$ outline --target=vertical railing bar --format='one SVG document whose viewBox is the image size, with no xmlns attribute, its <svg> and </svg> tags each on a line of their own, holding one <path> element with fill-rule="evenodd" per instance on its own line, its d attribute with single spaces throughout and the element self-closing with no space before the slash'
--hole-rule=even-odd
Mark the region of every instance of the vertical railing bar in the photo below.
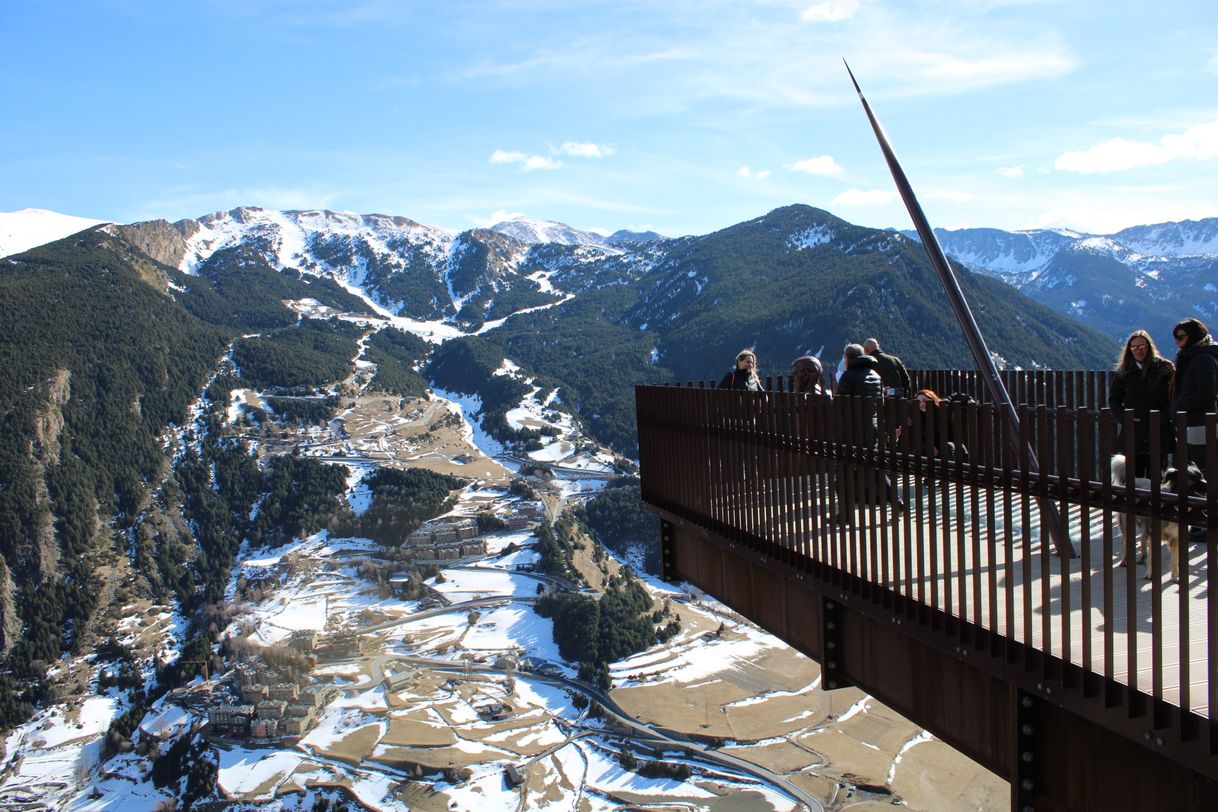
<svg viewBox="0 0 1218 812">
<path fill-rule="evenodd" d="M 1104 598 L 1103 615 L 1106 621 L 1103 625 L 1103 641 L 1104 675 L 1109 682 L 1115 680 L 1115 647 L 1114 622 L 1107 619 L 1116 619 L 1114 597 L 1114 539 L 1112 521 L 1113 489 L 1110 474 L 1106 467 L 1113 453 L 1114 425 L 1112 412 L 1105 408 L 1100 413 L 1100 465 L 1099 476 L 1102 508 L 1101 512 L 1103 547 L 1103 588 Z"/>
<path fill-rule="evenodd" d="M 1000 620 L 1001 614 L 998 603 L 997 580 L 997 571 L 999 563 L 996 528 L 996 513 L 995 487 L 992 485 L 986 489 L 986 507 L 985 552 L 989 564 L 987 568 L 987 589 L 989 608 L 987 625 L 992 634 L 1001 634 Z M 974 463 L 984 466 L 982 474 L 987 482 L 996 483 L 995 461 L 992 449 L 995 442 L 993 431 L 993 408 L 991 404 L 981 404 L 978 426 L 979 434 L 979 458 Z"/>
<path fill-rule="evenodd" d="M 1218 706 L 1218 681 L 1215 677 L 1213 664 L 1218 662 L 1218 599 L 1215 595 L 1216 590 L 1213 585 L 1218 584 L 1218 557 L 1214 554 L 1218 544 L 1218 482 L 1210 481 L 1206 494 L 1206 542 L 1205 547 L 1206 583 L 1211 586 L 1206 590 L 1206 649 L 1207 653 L 1206 684 L 1207 705 L 1206 718 L 1211 720 L 1208 733 L 1212 753 L 1218 740 L 1218 731 L 1213 722 Z M 1207 413 L 1205 420 L 1206 459 L 1205 466 L 1211 480 L 1218 479 L 1218 416 Z"/>
<path fill-rule="evenodd" d="M 973 623 L 979 627 L 984 627 L 983 583 L 989 567 L 984 566 L 981 542 L 981 514 L 980 495 L 983 486 L 977 461 L 972 458 L 973 449 L 980 450 L 981 428 L 978 417 L 978 407 L 976 403 L 961 407 L 967 409 L 966 424 L 966 441 L 962 449 L 958 448 L 956 452 L 962 463 L 962 467 L 967 459 L 969 476 L 969 495 L 971 514 L 969 524 L 972 546 L 972 585 Z"/>
<path fill-rule="evenodd" d="M 1023 626 L 1024 641 L 1029 650 L 1034 648 L 1035 638 L 1032 617 L 1032 573 L 1030 495 L 1031 485 L 1028 466 L 1028 454 L 1033 426 L 1027 405 L 1021 407 L 1019 458 L 1021 510 L 1022 580 Z"/>
<path fill-rule="evenodd" d="M 1085 406 L 1078 413 L 1081 418 L 1078 429 L 1079 434 L 1080 530 L 1079 534 L 1081 563 L 1081 653 L 1083 666 L 1088 673 L 1094 673 L 1092 630 L 1092 611 L 1093 607 L 1092 582 L 1091 505 L 1093 501 L 1092 483 L 1095 477 L 1094 440 L 1094 412 Z"/>
<path fill-rule="evenodd" d="M 1122 556 L 1126 563 L 1125 571 L 1126 587 L 1126 621 L 1127 637 L 1126 646 L 1129 678 L 1128 683 L 1133 690 L 1139 690 L 1139 682 L 1137 674 L 1137 632 L 1139 621 L 1137 606 L 1137 564 L 1136 559 L 1137 549 L 1136 516 L 1134 512 L 1136 503 L 1133 452 L 1134 413 L 1131 409 L 1124 412 L 1121 438 L 1125 441 L 1120 451 L 1126 458 L 1126 484 L 1122 490 L 1125 499 L 1124 516 L 1124 527 L 1126 532 L 1122 532 Z M 1146 564 L 1149 572 L 1153 560 L 1158 558 L 1158 548 L 1154 547 L 1155 555 L 1147 559 Z"/>
<path fill-rule="evenodd" d="M 1043 461 L 1038 478 L 1038 511 L 1040 519 L 1038 529 L 1038 539 L 1040 554 L 1040 588 L 1042 652 L 1047 655 L 1054 654 L 1053 641 L 1053 620 L 1051 611 L 1052 567 L 1054 559 L 1059 557 L 1049 554 L 1050 542 L 1044 519 L 1044 506 L 1049 503 L 1048 479 L 1052 472 L 1056 461 L 1053 454 L 1047 407 L 1043 403 L 1036 408 L 1039 459 Z M 1042 657 L 1042 676 L 1049 678 L 1049 657 Z M 1040 376 L 1042 391 L 1048 391 L 1045 375 L 1041 371 Z"/>
<path fill-rule="evenodd" d="M 911 452 L 915 457 L 915 485 L 918 492 L 912 510 L 916 511 L 915 527 L 916 531 L 916 548 L 914 552 L 916 559 L 917 599 L 920 604 L 926 605 L 927 571 L 926 555 L 928 546 L 925 529 L 926 523 L 925 515 L 929 506 L 928 502 L 924 502 L 924 495 L 929 496 L 927 492 L 929 485 L 926 474 L 925 459 L 922 450 L 925 446 L 923 421 L 916 413 L 911 423 Z"/>
<path fill-rule="evenodd" d="M 1074 420 L 1067 420 L 1077 414 L 1064 405 L 1073 389 L 1067 388 L 1062 392 L 1062 405 L 1056 409 L 1055 429 L 1058 449 L 1058 463 L 1057 467 L 1059 512 L 1063 520 L 1063 526 L 1068 532 L 1070 512 L 1069 493 L 1068 489 L 1070 480 L 1076 472 L 1073 465 L 1074 435 L 1077 425 Z M 1072 661 L 1072 605 L 1071 594 L 1072 558 L 1057 556 L 1060 571 L 1058 581 L 1061 592 L 1061 612 L 1059 634 L 1061 642 L 1063 669 L 1062 680 L 1070 680 Z M 1071 378 L 1063 383 L 1073 383 Z"/>
</svg>

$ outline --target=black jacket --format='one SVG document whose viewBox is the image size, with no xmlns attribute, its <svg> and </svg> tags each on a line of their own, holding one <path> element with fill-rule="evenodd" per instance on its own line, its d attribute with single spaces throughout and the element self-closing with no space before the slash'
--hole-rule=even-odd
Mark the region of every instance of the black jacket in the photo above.
<svg viewBox="0 0 1218 812">
<path fill-rule="evenodd" d="M 877 398 L 882 397 L 883 387 L 880 377 L 876 369 L 877 361 L 872 357 L 864 355 L 851 362 L 838 383 L 838 396 L 863 396 Z M 875 442 L 878 428 L 878 419 L 873 409 L 870 414 L 870 421 L 865 417 L 854 439 L 857 444 L 870 446 Z M 853 414 L 853 408 L 847 401 L 839 400 L 846 416 Z"/>
<path fill-rule="evenodd" d="M 1204 425 L 1204 415 L 1208 412 L 1218 411 L 1218 345 L 1211 342 L 1186 347 L 1178 351 L 1176 365 L 1175 395 L 1172 406 L 1174 412 L 1187 414 L 1189 426 Z"/>
<path fill-rule="evenodd" d="M 879 397 L 883 395 L 883 384 L 877 368 L 879 363 L 873 357 L 864 355 L 852 361 L 842 375 L 838 385 L 838 394 L 842 396 L 856 396 Z"/>
<path fill-rule="evenodd" d="M 1173 370 L 1172 363 L 1162 358 L 1157 358 L 1142 369 L 1135 368 L 1129 372 L 1115 374 L 1111 383 L 1107 403 L 1119 420 L 1126 409 L 1133 410 L 1138 418 L 1146 418 L 1151 410 L 1167 410 L 1170 405 L 1170 387 Z"/>
<path fill-rule="evenodd" d="M 728 371 L 718 384 L 718 388 L 739 390 L 756 391 L 761 391 L 762 387 L 759 380 L 755 379 L 750 371 L 735 368 Z"/>
<path fill-rule="evenodd" d="M 1141 423 L 1137 427 L 1137 443 L 1140 448 L 1147 440 L 1145 430 L 1148 426 L 1149 414 L 1153 409 L 1162 412 L 1161 419 L 1162 448 L 1165 452 L 1170 451 L 1173 436 L 1170 392 L 1173 370 L 1171 362 L 1163 358 L 1157 358 L 1140 369 L 1135 367 L 1132 371 L 1116 373 L 1111 381 L 1107 404 L 1118 421 L 1118 429 L 1123 434 L 1124 411 L 1130 410 Z"/>
<path fill-rule="evenodd" d="M 894 393 L 898 397 L 907 397 L 911 395 L 911 378 L 900 357 L 878 350 L 871 356 L 877 363 L 877 369 L 884 389 L 897 389 L 901 391 Z"/>
</svg>

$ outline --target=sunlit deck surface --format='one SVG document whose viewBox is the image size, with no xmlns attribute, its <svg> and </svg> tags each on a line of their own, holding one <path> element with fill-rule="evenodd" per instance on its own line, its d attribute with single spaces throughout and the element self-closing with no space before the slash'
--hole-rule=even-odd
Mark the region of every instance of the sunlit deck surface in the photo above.
<svg viewBox="0 0 1218 812">
<path fill-rule="evenodd" d="M 1109 542 L 1105 547 L 1105 518 L 1099 510 L 1074 507 L 1068 512 L 1068 534 L 1077 557 L 1063 561 L 1042 531 L 1037 501 L 950 483 L 915 487 L 911 482 L 901 490 L 908 509 L 894 519 L 890 504 L 859 508 L 850 527 L 828 523 L 828 511 L 814 518 L 806 507 L 802 522 L 813 530 L 833 566 L 923 603 L 1204 716 L 1208 716 L 1208 626 L 1204 544 L 1182 545 L 1189 552 L 1184 589 L 1169 580 L 1169 556 L 1166 544 L 1160 545 L 1158 566 L 1148 556 L 1152 579 L 1146 580 L 1147 565 L 1111 568 L 1106 578 L 1104 560 L 1118 561 L 1124 547 L 1114 516 L 1108 519 Z M 1153 663 L 1162 661 L 1160 690 L 1153 684 Z M 1151 622 L 1157 615 L 1161 624 L 1158 652 Z M 775 529 L 795 517 L 787 515 L 774 522 Z"/>
</svg>

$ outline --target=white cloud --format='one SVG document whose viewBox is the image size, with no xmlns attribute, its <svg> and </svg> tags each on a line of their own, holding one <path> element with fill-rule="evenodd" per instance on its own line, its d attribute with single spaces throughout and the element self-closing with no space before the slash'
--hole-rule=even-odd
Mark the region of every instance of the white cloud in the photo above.
<svg viewBox="0 0 1218 812">
<path fill-rule="evenodd" d="M 842 174 L 843 169 L 832 156 L 824 155 L 823 156 L 811 157 L 799 160 L 788 166 L 789 170 L 820 176 L 836 176 Z"/>
<path fill-rule="evenodd" d="M 831 205 L 866 207 L 872 207 L 886 205 L 892 202 L 897 197 L 895 192 L 880 190 L 860 190 L 856 188 L 852 188 L 836 196 L 831 202 Z"/>
<path fill-rule="evenodd" d="M 1013 179 L 1023 177 L 1025 174 L 1025 170 L 1020 166 L 1012 166 L 997 169 L 997 173 L 1004 177 Z"/>
<path fill-rule="evenodd" d="M 568 141 L 563 143 L 559 149 L 561 153 L 575 157 L 604 158 L 614 153 L 615 149 L 610 146 L 593 143 L 584 143 Z"/>
<path fill-rule="evenodd" d="M 800 15 L 800 19 L 806 22 L 838 22 L 851 19 L 860 6 L 859 0 L 826 0 L 815 3 L 804 10 Z"/>
<path fill-rule="evenodd" d="M 529 48 L 524 59 L 506 60 L 492 51 L 485 61 L 463 72 L 462 79 L 481 82 L 488 80 L 525 86 L 538 77 L 562 77 L 565 82 L 589 81 L 633 89 L 628 98 L 615 100 L 635 114 L 672 113 L 692 108 L 707 100 L 725 100 L 759 105 L 833 107 L 854 101 L 842 89 L 841 55 L 857 54 L 863 42 L 867 45 L 856 66 L 858 78 L 873 96 L 942 96 L 996 85 L 1019 84 L 1063 75 L 1079 62 L 1055 25 L 1047 19 L 1014 26 L 996 26 L 988 2 L 954 3 L 951 14 L 927 14 L 923 4 L 865 3 L 860 0 L 768 0 L 759 3 L 717 4 L 712 14 L 689 2 L 652 4 L 625 29 L 613 26 L 588 29 L 576 37 L 546 38 Z"/>
<path fill-rule="evenodd" d="M 524 171 L 530 171 L 540 169 L 551 170 L 563 167 L 562 162 L 546 156 L 532 155 L 517 151 L 497 150 L 491 154 L 489 161 L 493 163 L 520 163 Z"/>
<path fill-rule="evenodd" d="M 743 165 L 736 172 L 737 176 L 744 178 L 748 178 L 760 180 L 764 180 L 770 176 L 771 170 L 760 170 L 754 171 L 747 165 Z"/>
<path fill-rule="evenodd" d="M 1111 139 L 1084 150 L 1066 152 L 1056 159 L 1055 167 L 1061 171 L 1089 174 L 1120 171 L 1143 166 L 1156 166 L 1183 159 L 1204 159 L 1218 156 L 1218 120 L 1197 125 L 1181 133 L 1165 135 L 1156 142 L 1130 141 L 1120 137 Z"/>
<path fill-rule="evenodd" d="M 523 162 L 528 156 L 524 153 L 516 151 L 495 150 L 492 154 L 489 159 L 491 163 L 502 163 Z"/>
</svg>

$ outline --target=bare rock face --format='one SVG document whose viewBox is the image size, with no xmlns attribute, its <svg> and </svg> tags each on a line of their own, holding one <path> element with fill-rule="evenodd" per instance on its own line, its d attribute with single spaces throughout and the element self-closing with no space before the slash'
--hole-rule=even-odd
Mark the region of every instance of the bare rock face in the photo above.
<svg viewBox="0 0 1218 812">
<path fill-rule="evenodd" d="M 40 474 L 35 481 L 35 500 L 38 506 L 50 506 L 50 497 L 46 482 L 46 472 L 49 467 L 60 462 L 61 444 L 60 439 L 64 426 L 63 408 L 68 403 L 71 393 L 70 370 L 60 369 L 42 384 L 39 394 L 44 405 L 35 416 L 34 433 L 30 448 L 30 457 Z M 55 518 L 49 510 L 45 510 L 39 523 L 33 549 L 29 551 L 36 571 L 47 577 L 55 572 L 59 564 L 60 552 L 54 529 Z"/>
<path fill-rule="evenodd" d="M 16 587 L 12 579 L 10 571 L 2 555 L 0 555 L 0 656 L 7 655 L 10 650 L 20 637 L 22 626 L 22 621 L 16 606 Z"/>
<path fill-rule="evenodd" d="M 173 267 L 179 266 L 187 252 L 187 243 L 178 227 L 163 219 L 132 224 L 118 227 L 123 237 L 145 254 L 161 263 Z"/>
<path fill-rule="evenodd" d="M 45 465 L 50 463 L 58 464 L 60 460 L 60 436 L 64 427 L 63 408 L 69 401 L 71 389 L 70 384 L 71 372 L 66 369 L 60 369 L 44 382 L 41 393 L 45 406 L 37 415 L 34 428 L 34 442 L 31 451 L 34 458 Z"/>
</svg>

